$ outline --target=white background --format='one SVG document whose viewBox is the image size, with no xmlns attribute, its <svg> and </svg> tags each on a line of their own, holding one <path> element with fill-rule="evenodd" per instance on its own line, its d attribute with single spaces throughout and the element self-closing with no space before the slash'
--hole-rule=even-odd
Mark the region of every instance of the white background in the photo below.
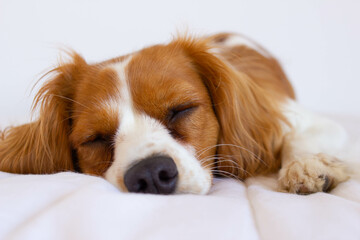
<svg viewBox="0 0 360 240">
<path fill-rule="evenodd" d="M 29 120 L 31 103 L 37 88 L 31 92 L 31 88 L 45 71 L 56 65 L 59 57 L 59 49 L 70 48 L 79 52 L 91 63 L 127 53 L 151 44 L 169 41 L 177 30 L 189 30 L 194 33 L 205 34 L 221 31 L 240 32 L 256 40 L 278 57 L 295 87 L 299 101 L 308 108 L 321 112 L 348 115 L 360 115 L 360 1 L 354 0 L 304 0 L 300 1 L 272 0 L 197 1 L 193 0 L 171 1 L 150 0 L 146 1 L 74 0 L 53 1 L 49 0 L 0 0 L 0 128 L 10 124 L 22 123 Z"/>
</svg>

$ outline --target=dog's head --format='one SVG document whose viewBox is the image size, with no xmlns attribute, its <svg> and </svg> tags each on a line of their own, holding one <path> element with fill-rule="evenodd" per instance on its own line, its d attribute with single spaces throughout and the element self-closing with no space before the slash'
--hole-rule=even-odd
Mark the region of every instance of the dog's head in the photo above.
<svg viewBox="0 0 360 240">
<path fill-rule="evenodd" d="M 74 169 L 87 174 L 102 176 L 123 191 L 167 194 L 174 193 L 189 193 L 206 194 L 210 188 L 214 171 L 220 174 L 237 176 L 241 178 L 271 168 L 276 164 L 273 157 L 273 151 L 275 147 L 274 138 L 280 130 L 278 123 L 269 119 L 275 119 L 278 114 L 274 101 L 244 73 L 238 71 L 215 55 L 209 40 L 205 39 L 179 38 L 166 45 L 156 45 L 126 56 L 91 65 L 87 63 L 78 54 L 73 54 L 71 63 L 61 65 L 53 71 L 57 75 L 41 88 L 35 100 L 40 109 L 40 116 L 37 131 L 42 132 L 37 147 L 41 145 L 52 162 L 51 166 L 44 164 L 38 167 L 50 166 L 44 172 L 52 172 L 67 169 Z"/>
</svg>

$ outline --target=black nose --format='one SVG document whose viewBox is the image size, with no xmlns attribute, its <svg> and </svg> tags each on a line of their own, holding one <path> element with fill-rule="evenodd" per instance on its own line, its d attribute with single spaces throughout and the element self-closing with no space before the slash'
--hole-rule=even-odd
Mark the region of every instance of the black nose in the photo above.
<svg viewBox="0 0 360 240">
<path fill-rule="evenodd" d="M 175 189 L 178 176 L 178 173 L 176 165 L 172 158 L 164 156 L 154 156 L 142 160 L 138 163 L 130 168 L 126 173 L 124 179 L 125 184 L 129 192 L 141 193 L 164 194 L 169 194 L 173 193 Z"/>
</svg>

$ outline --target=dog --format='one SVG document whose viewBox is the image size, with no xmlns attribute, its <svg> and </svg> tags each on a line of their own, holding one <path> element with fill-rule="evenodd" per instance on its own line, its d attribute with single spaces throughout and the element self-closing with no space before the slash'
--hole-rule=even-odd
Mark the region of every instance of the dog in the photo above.
<svg viewBox="0 0 360 240">
<path fill-rule="evenodd" d="M 288 193 L 308 194 L 322 191 L 326 192 L 349 178 L 345 164 L 333 155 L 345 142 L 345 131 L 336 123 L 312 114 L 301 108 L 295 100 L 294 91 L 279 63 L 269 52 L 253 41 L 241 35 L 232 33 L 220 33 L 204 37 L 176 36 L 169 44 L 151 46 L 133 53 L 94 64 L 89 64 L 77 53 L 71 52 L 71 62 L 61 64 L 47 74 L 49 78 L 36 95 L 34 105 L 39 111 L 38 119 L 28 124 L 10 128 L 2 132 L 0 143 L 0 171 L 27 174 L 47 174 L 65 171 L 72 171 L 103 177 L 123 192 L 162 194 L 177 194 L 181 193 L 208 194 L 214 176 L 232 177 L 243 180 L 249 177 L 278 172 L 279 189 Z"/>
</svg>

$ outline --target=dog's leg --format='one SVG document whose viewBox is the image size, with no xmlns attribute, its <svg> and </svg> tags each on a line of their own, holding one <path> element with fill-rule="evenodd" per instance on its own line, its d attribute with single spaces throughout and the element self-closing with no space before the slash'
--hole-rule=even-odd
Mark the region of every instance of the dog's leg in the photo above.
<svg viewBox="0 0 360 240">
<path fill-rule="evenodd" d="M 344 145 L 346 138 L 345 132 L 341 126 L 329 120 L 314 115 L 302 109 L 295 102 L 291 102 L 286 105 L 284 112 L 285 115 L 292 126 L 291 128 L 284 127 L 285 135 L 282 150 L 282 167 L 279 174 L 279 186 L 281 190 L 293 193 L 302 194 L 308 194 L 321 191 L 327 192 L 333 188 L 338 184 L 348 179 L 348 176 L 345 164 L 333 155 Z"/>
</svg>

